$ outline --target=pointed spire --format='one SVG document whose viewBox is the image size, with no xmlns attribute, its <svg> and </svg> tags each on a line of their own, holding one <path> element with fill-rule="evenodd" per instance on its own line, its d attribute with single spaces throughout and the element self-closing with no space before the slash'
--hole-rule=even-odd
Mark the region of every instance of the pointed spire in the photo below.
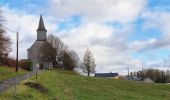
<svg viewBox="0 0 170 100">
<path fill-rule="evenodd" d="M 42 16 L 42 13 L 40 16 L 39 25 L 37 31 L 47 31 L 45 28 Z"/>
</svg>

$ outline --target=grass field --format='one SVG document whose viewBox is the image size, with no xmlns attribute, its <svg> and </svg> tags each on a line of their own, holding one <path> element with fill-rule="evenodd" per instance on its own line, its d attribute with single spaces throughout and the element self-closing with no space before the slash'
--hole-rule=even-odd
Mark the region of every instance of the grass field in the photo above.
<svg viewBox="0 0 170 100">
<path fill-rule="evenodd" d="M 0 81 L 1 81 L 8 78 L 15 77 L 16 75 L 20 75 L 26 73 L 26 71 L 22 69 L 17 72 L 16 74 L 15 69 L 15 68 L 4 66 L 0 66 Z"/>
<path fill-rule="evenodd" d="M 38 78 L 39 79 L 35 79 L 35 75 L 29 80 L 30 82 L 39 83 L 43 86 L 48 89 L 48 90 L 47 94 L 44 94 L 33 88 L 24 85 L 24 83 L 28 81 L 28 80 L 21 82 L 17 88 L 17 95 L 14 95 L 14 91 L 13 87 L 12 87 L 6 91 L 5 92 L 5 93 L 0 95 L 0 100 L 170 100 L 170 85 L 164 84 L 149 84 L 138 82 L 127 81 L 119 80 L 115 80 L 104 78 L 87 77 L 78 75 L 71 72 L 63 71 L 59 71 L 52 70 L 54 71 L 46 71 L 39 73 Z"/>
</svg>

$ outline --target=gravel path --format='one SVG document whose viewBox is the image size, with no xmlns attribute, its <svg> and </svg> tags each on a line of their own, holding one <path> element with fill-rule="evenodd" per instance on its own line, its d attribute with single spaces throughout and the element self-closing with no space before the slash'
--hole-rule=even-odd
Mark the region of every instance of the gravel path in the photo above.
<svg viewBox="0 0 170 100">
<path fill-rule="evenodd" d="M 0 93 L 1 93 L 6 89 L 13 85 L 14 85 L 23 80 L 28 78 L 29 77 L 33 76 L 35 73 L 36 72 L 29 72 L 23 75 L 21 75 L 11 78 L 1 81 L 0 82 Z"/>
</svg>

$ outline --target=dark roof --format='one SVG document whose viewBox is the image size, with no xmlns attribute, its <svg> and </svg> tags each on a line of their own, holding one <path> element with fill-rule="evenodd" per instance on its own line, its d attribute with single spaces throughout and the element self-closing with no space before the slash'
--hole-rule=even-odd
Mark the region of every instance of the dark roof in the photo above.
<svg viewBox="0 0 170 100">
<path fill-rule="evenodd" d="M 95 77 L 113 77 L 118 76 L 118 73 L 95 73 Z"/>
<path fill-rule="evenodd" d="M 43 23 L 42 13 L 40 16 L 39 25 L 37 31 L 47 31 L 45 28 L 44 21 Z"/>
<path fill-rule="evenodd" d="M 29 48 L 28 47 L 27 51 L 31 51 L 29 50 L 33 49 L 37 48 L 35 49 L 40 49 L 42 45 L 48 47 L 46 48 L 50 48 L 56 50 L 46 41 L 35 41 L 33 45 Z"/>
<path fill-rule="evenodd" d="M 131 76 L 127 76 L 126 79 L 127 80 L 140 81 L 143 79 L 141 77 Z"/>
</svg>

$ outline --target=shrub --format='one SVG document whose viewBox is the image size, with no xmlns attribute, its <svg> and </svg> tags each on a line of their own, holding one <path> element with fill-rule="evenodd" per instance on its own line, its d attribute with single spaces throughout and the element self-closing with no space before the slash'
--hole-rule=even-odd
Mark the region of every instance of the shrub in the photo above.
<svg viewBox="0 0 170 100">
<path fill-rule="evenodd" d="M 26 70 L 31 71 L 33 70 L 32 65 L 32 64 L 31 60 L 23 59 L 21 61 L 20 59 L 19 65 L 20 67 Z"/>
<path fill-rule="evenodd" d="M 70 56 L 72 55 L 67 52 L 65 52 L 63 58 L 63 65 L 65 70 L 70 70 L 70 71 L 74 70 L 75 66 L 76 66 L 76 62 L 75 59 L 72 58 L 74 57 Z"/>
<path fill-rule="evenodd" d="M 13 58 L 8 58 L 7 60 L 7 64 L 6 65 L 10 67 L 15 67 L 16 65 L 16 60 Z"/>
</svg>

